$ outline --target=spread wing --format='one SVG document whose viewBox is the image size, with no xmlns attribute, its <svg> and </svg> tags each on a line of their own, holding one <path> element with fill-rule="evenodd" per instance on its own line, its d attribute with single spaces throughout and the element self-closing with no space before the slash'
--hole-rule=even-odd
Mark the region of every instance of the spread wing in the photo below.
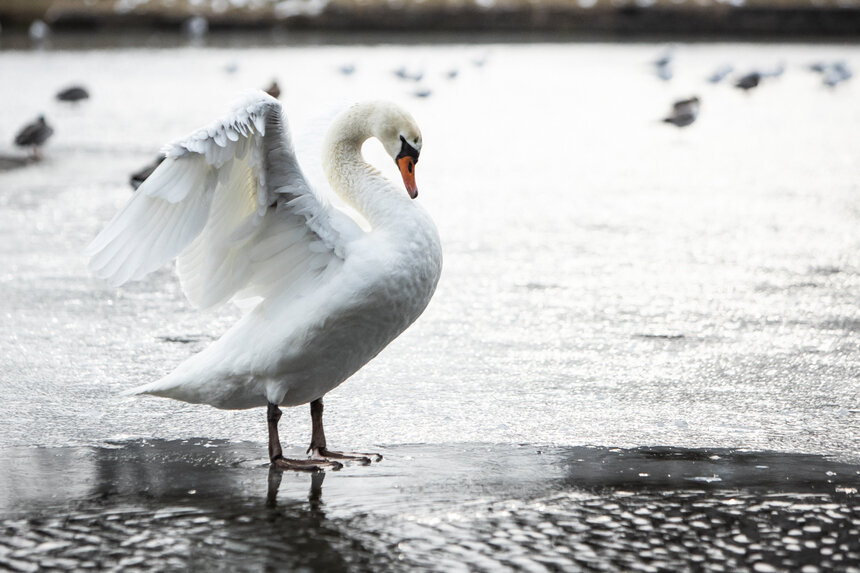
<svg viewBox="0 0 860 573">
<path fill-rule="evenodd" d="M 233 298 L 262 297 L 308 284 L 331 265 L 343 261 L 345 244 L 362 232 L 355 222 L 311 189 L 298 163 L 280 103 L 261 91 L 237 104 L 229 115 L 188 137 L 167 146 L 163 163 L 141 184 L 131 199 L 87 248 L 92 272 L 116 285 L 141 278 L 178 256 L 177 269 L 184 293 L 192 303 L 205 309 Z"/>
</svg>

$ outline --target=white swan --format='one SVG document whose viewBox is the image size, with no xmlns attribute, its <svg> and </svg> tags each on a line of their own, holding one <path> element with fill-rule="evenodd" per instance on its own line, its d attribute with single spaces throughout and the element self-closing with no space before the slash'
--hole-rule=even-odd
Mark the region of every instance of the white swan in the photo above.
<svg viewBox="0 0 860 573">
<path fill-rule="evenodd" d="M 291 470 L 341 466 L 335 459 L 368 456 L 328 451 L 322 425 L 322 398 L 380 352 L 425 310 L 440 276 L 442 256 L 438 232 L 428 214 L 413 200 L 418 195 L 413 172 L 422 144 L 420 131 L 411 116 L 392 103 L 376 102 L 353 105 L 332 123 L 323 146 L 323 168 L 334 190 L 370 223 L 366 232 L 349 215 L 331 206 L 324 196 L 311 189 L 299 166 L 279 101 L 261 92 L 245 98 L 227 117 L 164 149 L 167 157 L 87 249 L 92 272 L 117 284 L 141 278 L 177 256 L 177 270 L 184 293 L 195 306 L 210 307 L 229 300 L 257 302 L 250 311 L 214 343 L 159 380 L 131 390 L 128 394 L 151 394 L 228 409 L 241 409 L 268 405 L 269 451 L 273 465 Z M 309 461 L 284 459 L 277 433 L 279 405 L 294 406 L 310 402 L 313 427 Z M 409 196 L 364 161 L 360 146 L 370 137 L 377 137 L 398 165 Z"/>
</svg>

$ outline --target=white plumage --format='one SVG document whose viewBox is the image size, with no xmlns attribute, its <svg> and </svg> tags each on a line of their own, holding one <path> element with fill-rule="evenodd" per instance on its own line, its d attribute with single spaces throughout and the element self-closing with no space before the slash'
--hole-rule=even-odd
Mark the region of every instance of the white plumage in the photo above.
<svg viewBox="0 0 860 573">
<path fill-rule="evenodd" d="M 333 189 L 371 224 L 366 232 L 348 215 L 332 206 L 323 193 L 312 190 L 299 166 L 279 102 L 260 91 L 244 99 L 224 118 L 165 148 L 166 158 L 87 249 L 92 272 L 116 285 L 141 278 L 175 258 L 183 291 L 193 304 L 204 309 L 232 300 L 249 305 L 250 311 L 218 340 L 160 380 L 130 390 L 231 409 L 273 405 L 296 405 L 314 401 L 345 380 L 387 345 L 421 314 L 432 296 L 441 271 L 441 249 L 435 226 L 422 208 L 399 187 L 386 180 L 360 157 L 361 142 L 377 136 L 396 161 L 407 151 L 416 159 L 421 146 L 420 133 L 410 116 L 392 104 L 378 102 L 353 106 L 335 121 L 327 136 L 322 160 Z M 414 166 L 402 167 L 407 186 Z"/>
</svg>

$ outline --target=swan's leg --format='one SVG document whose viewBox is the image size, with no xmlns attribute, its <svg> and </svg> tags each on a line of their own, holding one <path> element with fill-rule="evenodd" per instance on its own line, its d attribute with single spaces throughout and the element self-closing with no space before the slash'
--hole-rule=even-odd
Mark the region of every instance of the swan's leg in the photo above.
<svg viewBox="0 0 860 573">
<path fill-rule="evenodd" d="M 332 460 L 337 459 L 354 460 L 366 465 L 371 463 L 371 460 L 378 462 L 382 460 L 382 455 L 377 453 L 369 453 L 347 452 L 332 451 L 327 449 L 322 419 L 324 408 L 322 398 L 318 398 L 310 403 L 312 423 L 312 437 L 310 446 L 308 450 L 313 459 L 323 459 Z"/>
<path fill-rule="evenodd" d="M 316 460 L 312 459 L 299 460 L 283 458 L 282 449 L 279 438 L 278 431 L 278 423 L 281 417 L 281 411 L 275 403 L 268 403 L 267 419 L 268 423 L 269 446 L 268 446 L 271 464 L 276 468 L 284 470 L 315 471 L 326 469 L 336 470 L 342 468 L 342 464 L 336 461 L 323 459 Z"/>
</svg>

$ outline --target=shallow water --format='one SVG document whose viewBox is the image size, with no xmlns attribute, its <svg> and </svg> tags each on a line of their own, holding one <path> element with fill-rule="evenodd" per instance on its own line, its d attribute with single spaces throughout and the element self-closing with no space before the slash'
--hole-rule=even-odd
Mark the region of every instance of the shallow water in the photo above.
<svg viewBox="0 0 860 573">
<path fill-rule="evenodd" d="M 75 520 L 113 553 L 96 562 L 110 567 L 129 557 L 143 569 L 160 546 L 177 567 L 225 556 L 234 567 L 262 568 L 266 559 L 312 567 L 322 552 L 357 570 L 429 566 L 440 552 L 446 567 L 549 569 L 664 567 L 754 568 L 756 555 L 773 567 L 822 563 L 832 555 L 834 567 L 857 567 L 857 482 L 827 483 L 827 472 L 780 489 L 781 478 L 814 465 L 860 464 L 860 310 L 860 187 L 856 135 L 860 112 L 857 80 L 829 90 L 804 65 L 819 59 L 842 59 L 860 67 L 857 46 L 705 44 L 679 46 L 674 80 L 660 82 L 649 65 L 663 46 L 541 43 L 525 45 L 411 45 L 5 51 L 0 56 L 1 87 L 0 142 L 10 142 L 20 125 L 42 111 L 57 130 L 40 163 L 0 173 L 0 446 L 16 464 L 2 466 L 7 495 L 2 506 L 12 545 L 0 546 L 0 556 L 26 568 L 44 558 L 93 561 L 76 543 L 55 547 L 53 520 Z M 328 441 L 335 447 L 384 450 L 383 463 L 327 475 L 323 489 L 326 520 L 315 516 L 307 476 L 284 475 L 276 510 L 266 506 L 265 429 L 263 411 L 226 412 L 164 400 L 117 398 L 118 392 L 166 373 L 229 326 L 238 312 L 197 313 L 185 303 L 170 269 L 116 290 L 88 275 L 80 251 L 129 195 L 128 175 L 149 162 L 161 145 L 217 117 L 242 90 L 265 86 L 277 76 L 293 126 L 303 139 L 333 107 L 357 99 L 385 97 L 407 105 L 422 127 L 426 143 L 417 174 L 422 201 L 438 222 L 447 260 L 438 292 L 425 315 L 363 371 L 326 397 Z M 587 473 L 567 458 L 590 445 L 635 473 L 656 474 L 636 448 L 653 446 L 727 457 L 732 474 L 757 455 L 771 461 L 737 482 L 707 482 L 716 470 L 651 487 L 614 481 L 612 472 Z M 748 94 L 703 79 L 726 61 L 740 70 L 781 62 L 788 71 Z M 659 123 L 673 99 L 694 94 L 703 98 L 701 118 L 684 131 Z M 281 437 L 298 451 L 310 436 L 307 411 L 285 410 Z M 80 106 L 63 106 L 51 99 L 57 90 L 79 80 L 94 96 Z M 284 546 L 266 549 L 270 521 L 299 535 Z M 391 72 L 402 65 L 425 72 L 421 84 L 400 82 Z M 113 511 L 135 513 L 128 531 L 108 525 Z M 246 549 L 223 549 L 228 538 L 249 543 L 261 561 L 246 562 Z M 199 532 L 182 542 L 176 533 L 201 517 Z M 147 532 L 174 541 L 154 542 L 121 543 Z M 187 493 L 201 482 L 214 488 L 208 497 Z M 806 518 L 837 520 L 805 532 Z M 376 503 L 352 499 L 351 491 L 367 492 Z M 337 72 L 347 62 L 357 67 L 350 77 Z M 677 518 L 690 527 L 673 538 Z M 217 447 L 202 451 L 199 435 Z M 21 481 L 49 484 L 13 489 Z M 575 454 L 597 465 L 605 458 Z M 325 547 L 299 549 L 298 540 Z"/>
</svg>

